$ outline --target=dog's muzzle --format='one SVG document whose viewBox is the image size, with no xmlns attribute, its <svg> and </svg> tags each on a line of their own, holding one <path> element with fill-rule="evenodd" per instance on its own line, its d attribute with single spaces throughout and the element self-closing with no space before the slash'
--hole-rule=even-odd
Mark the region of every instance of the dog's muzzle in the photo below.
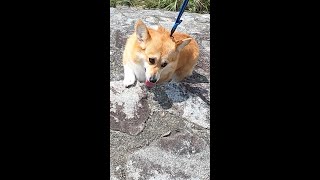
<svg viewBox="0 0 320 180">
<path fill-rule="evenodd" d="M 155 83 L 157 82 L 157 79 L 155 75 L 154 75 L 150 77 L 149 80 L 150 82 Z"/>
</svg>

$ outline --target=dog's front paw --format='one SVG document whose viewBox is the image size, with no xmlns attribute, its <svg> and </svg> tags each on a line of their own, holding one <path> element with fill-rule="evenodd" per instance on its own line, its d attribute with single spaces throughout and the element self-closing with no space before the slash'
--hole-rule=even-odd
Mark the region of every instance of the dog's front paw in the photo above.
<svg viewBox="0 0 320 180">
<path fill-rule="evenodd" d="M 129 77 L 131 78 L 125 77 L 123 81 L 124 86 L 127 88 L 133 86 L 135 83 L 135 77 Z"/>
</svg>

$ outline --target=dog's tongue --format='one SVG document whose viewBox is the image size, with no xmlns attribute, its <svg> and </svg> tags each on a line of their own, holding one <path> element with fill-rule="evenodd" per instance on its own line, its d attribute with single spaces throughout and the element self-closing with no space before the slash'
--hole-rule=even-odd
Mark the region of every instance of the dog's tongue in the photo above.
<svg viewBox="0 0 320 180">
<path fill-rule="evenodd" d="M 155 86 L 155 83 L 149 82 L 147 79 L 145 83 L 146 86 L 151 88 L 151 87 Z"/>
</svg>

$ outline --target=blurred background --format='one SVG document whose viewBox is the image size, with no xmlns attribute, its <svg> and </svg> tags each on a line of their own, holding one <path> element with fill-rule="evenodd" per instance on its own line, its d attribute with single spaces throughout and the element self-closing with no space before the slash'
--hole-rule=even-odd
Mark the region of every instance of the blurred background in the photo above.
<svg viewBox="0 0 320 180">
<path fill-rule="evenodd" d="M 183 0 L 110 0 L 110 7 L 124 6 L 137 7 L 143 8 L 146 9 L 162 9 L 170 11 L 179 11 L 180 7 L 183 2 Z M 196 13 L 206 14 L 210 14 L 210 0 L 189 0 L 188 4 L 185 11 L 187 12 Z"/>
</svg>

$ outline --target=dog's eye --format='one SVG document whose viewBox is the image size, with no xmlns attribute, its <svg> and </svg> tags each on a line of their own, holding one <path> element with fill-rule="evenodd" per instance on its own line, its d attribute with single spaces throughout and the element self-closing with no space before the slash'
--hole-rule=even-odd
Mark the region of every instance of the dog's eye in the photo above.
<svg viewBox="0 0 320 180">
<path fill-rule="evenodd" d="M 155 58 L 149 58 L 149 62 L 152 64 L 156 63 L 155 62 Z"/>
<path fill-rule="evenodd" d="M 161 67 L 165 67 L 167 64 L 167 62 L 164 62 L 161 66 Z"/>
</svg>

